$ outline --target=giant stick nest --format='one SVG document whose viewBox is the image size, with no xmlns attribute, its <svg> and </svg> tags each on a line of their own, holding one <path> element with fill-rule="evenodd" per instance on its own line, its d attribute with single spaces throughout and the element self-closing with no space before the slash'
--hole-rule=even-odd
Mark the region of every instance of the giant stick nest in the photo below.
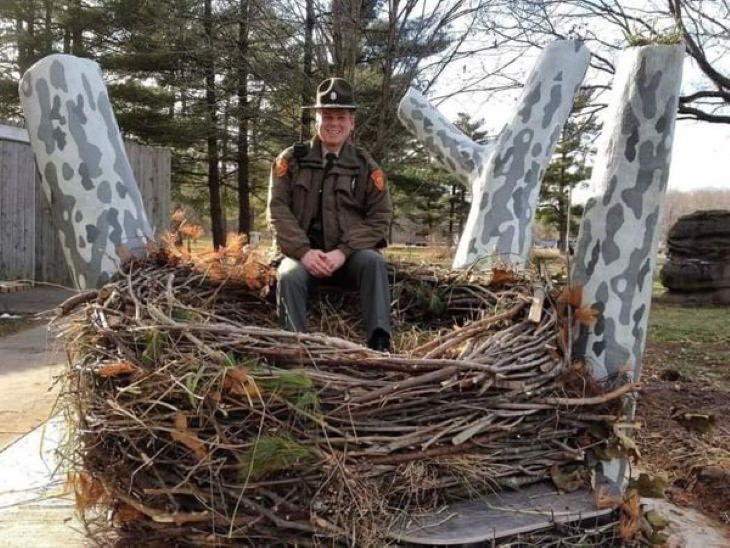
<svg viewBox="0 0 730 548">
<path fill-rule="evenodd" d="M 539 319 L 528 318 L 534 296 L 546 283 L 497 268 L 483 274 L 404 264 L 391 267 L 395 331 L 395 353 L 379 353 L 362 346 L 357 294 L 324 290 L 312 305 L 312 333 L 289 333 L 278 328 L 270 288 L 275 276 L 265 258 L 231 237 L 228 246 L 215 253 L 195 256 L 173 246 L 151 249 L 144 260 L 127 260 L 111 283 L 65 302 L 55 323 L 69 351 L 69 366 L 63 376 L 62 403 L 75 430 L 64 450 L 77 502 L 90 534 L 100 542 L 197 545 L 333 544 L 382 545 L 403 518 L 434 510 L 453 501 L 547 480 L 565 491 L 590 485 L 596 461 L 629 454 L 633 446 L 620 430 L 622 397 L 631 385 L 606 392 L 569 355 L 569 318 L 590 323 L 593 314 L 580 308 L 576 291 L 551 292 L 549 286 Z"/>
</svg>

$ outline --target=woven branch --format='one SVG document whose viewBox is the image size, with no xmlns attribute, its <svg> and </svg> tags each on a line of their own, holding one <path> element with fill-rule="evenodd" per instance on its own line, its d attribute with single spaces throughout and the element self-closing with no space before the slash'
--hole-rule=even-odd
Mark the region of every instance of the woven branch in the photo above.
<svg viewBox="0 0 730 548">
<path fill-rule="evenodd" d="M 634 387 L 598 394 L 583 370 L 568 363 L 558 344 L 564 314 L 552 298 L 546 298 L 539 323 L 528 319 L 534 284 L 525 279 L 502 280 L 496 288 L 487 277 L 400 265 L 393 270 L 398 354 L 375 353 L 352 338 L 352 325 L 358 323 L 356 296 L 345 293 L 322 295 L 313 310 L 313 323 L 333 328 L 326 333 L 295 334 L 277 328 L 272 300 L 243 282 L 220 268 L 201 269 L 162 249 L 143 262 L 128 263 L 113 283 L 62 306 L 58 328 L 72 359 L 64 379 L 64 399 L 77 427 L 76 441 L 65 454 L 74 470 L 79 509 L 112 509 L 109 521 L 103 512 L 87 514 L 92 532 L 100 539 L 220 544 L 310 543 L 320 541 L 380 546 L 400 515 L 431 510 L 454 500 L 541 481 L 555 481 L 560 488 L 565 467 L 580 470 L 578 487 L 591 481 L 587 453 L 621 444 L 612 427 L 621 417 L 620 396 Z M 271 276 L 262 265 L 255 265 L 263 277 Z"/>
</svg>

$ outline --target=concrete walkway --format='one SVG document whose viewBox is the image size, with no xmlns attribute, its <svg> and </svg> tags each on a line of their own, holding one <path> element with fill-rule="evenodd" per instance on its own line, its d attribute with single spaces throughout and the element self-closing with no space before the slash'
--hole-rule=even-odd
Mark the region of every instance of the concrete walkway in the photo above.
<svg viewBox="0 0 730 548">
<path fill-rule="evenodd" d="M 65 355 L 60 345 L 49 332 L 45 324 L 40 324 L 0 339 L 0 547 L 78 547 L 88 545 L 75 514 L 73 500 L 63 493 L 64 473 L 55 471 L 59 463 L 55 452 L 66 431 L 59 418 L 48 421 L 53 413 L 59 389 L 54 383 L 54 377 L 60 374 L 65 366 Z M 52 309 L 72 293 L 59 291 L 40 291 L 36 289 L 0 295 L 0 300 L 5 311 L 24 314 L 35 314 Z"/>
<path fill-rule="evenodd" d="M 38 325 L 0 339 L 0 449 L 5 447 L 49 418 L 59 390 L 53 386 L 54 377 L 62 371 L 65 357 L 57 341 L 52 338 L 45 325 Z"/>
<path fill-rule="evenodd" d="M 60 463 L 55 451 L 67 434 L 65 425 L 60 418 L 55 418 L 30 432 L 0 452 L 0 546 L 18 548 L 36 547 L 43 548 L 91 546 L 85 538 L 82 525 L 76 516 L 73 496 L 65 492 L 65 473 L 57 469 Z"/>
</svg>

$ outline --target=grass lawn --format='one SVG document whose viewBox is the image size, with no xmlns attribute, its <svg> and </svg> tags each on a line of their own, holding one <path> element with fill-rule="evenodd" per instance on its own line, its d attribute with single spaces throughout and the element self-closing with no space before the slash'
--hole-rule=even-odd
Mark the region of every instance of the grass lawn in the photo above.
<svg viewBox="0 0 730 548">
<path fill-rule="evenodd" d="M 652 306 L 650 316 L 649 339 L 659 341 L 693 344 L 730 342 L 730 307 L 687 307 L 654 302 Z"/>
<path fill-rule="evenodd" d="M 677 371 L 685 379 L 697 381 L 714 382 L 718 388 L 730 391 L 730 307 L 689 307 L 655 302 L 652 306 L 649 320 L 648 347 L 647 351 L 657 360 L 660 367 Z"/>
</svg>

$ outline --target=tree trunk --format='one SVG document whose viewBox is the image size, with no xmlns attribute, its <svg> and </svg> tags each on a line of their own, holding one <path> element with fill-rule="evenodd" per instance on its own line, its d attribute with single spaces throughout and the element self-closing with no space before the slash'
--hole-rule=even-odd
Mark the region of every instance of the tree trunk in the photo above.
<svg viewBox="0 0 730 548">
<path fill-rule="evenodd" d="M 53 29 L 52 25 L 53 17 L 53 0 L 44 0 L 44 35 L 43 56 L 51 54 L 53 50 Z"/>
<path fill-rule="evenodd" d="M 332 17 L 334 50 L 333 54 L 336 74 L 352 82 L 355 74 L 355 68 L 360 41 L 359 29 L 361 14 L 361 0 L 332 0 Z"/>
<path fill-rule="evenodd" d="M 393 110 L 391 102 L 393 101 L 392 97 L 391 82 L 393 71 L 393 64 L 398 36 L 397 35 L 399 0 L 392 0 L 389 4 L 388 15 L 389 19 L 388 26 L 388 36 L 385 57 L 383 61 L 383 74 L 381 88 L 380 107 L 377 114 L 378 120 L 377 124 L 378 128 L 376 135 L 376 139 L 371 148 L 370 152 L 381 161 L 385 161 L 387 130 L 391 111 Z"/>
<path fill-rule="evenodd" d="M 315 21 L 313 0 L 306 0 L 305 36 L 302 72 L 303 76 L 301 101 L 301 105 L 306 106 L 312 99 L 313 93 L 312 73 L 313 51 L 313 34 Z M 302 140 L 309 139 L 311 135 L 310 131 L 312 119 L 311 113 L 311 109 L 302 109 L 300 136 Z"/>
<path fill-rule="evenodd" d="M 238 167 L 237 176 L 238 200 L 238 232 L 249 235 L 252 227 L 252 220 L 250 204 L 249 159 L 249 146 L 248 139 L 249 125 L 248 78 L 248 53 L 249 23 L 249 0 L 240 0 L 238 38 L 239 64 L 237 73 L 238 121 L 237 162 Z"/>
<path fill-rule="evenodd" d="M 224 236 L 226 238 L 229 229 L 227 213 L 227 207 L 229 190 L 228 188 L 229 172 L 228 165 L 230 140 L 228 130 L 230 119 L 230 113 L 231 105 L 230 96 L 226 95 L 223 106 L 223 117 L 222 126 L 223 130 L 220 136 L 220 154 L 219 171 L 221 199 L 221 224 L 223 228 Z"/>
<path fill-rule="evenodd" d="M 15 23 L 17 40 L 18 56 L 18 64 L 21 75 L 31 66 L 36 59 L 34 48 L 34 42 L 33 38 L 34 32 L 34 7 L 31 2 L 18 9 Z"/>
<path fill-rule="evenodd" d="M 73 0 L 69 6 L 70 32 L 70 52 L 74 55 L 83 56 L 83 36 L 82 38 L 83 29 L 80 22 L 80 17 L 82 8 L 80 0 Z"/>
<path fill-rule="evenodd" d="M 205 0 L 204 7 L 204 17 L 203 22 L 207 45 L 205 56 L 205 102 L 208 116 L 207 125 L 208 179 L 210 206 L 211 228 L 214 248 L 225 245 L 225 238 L 222 221 L 219 168 L 218 164 L 219 158 L 217 136 L 217 112 L 215 86 L 215 65 L 214 60 L 211 0 Z"/>
<path fill-rule="evenodd" d="M 451 189 L 449 203 L 449 219 L 448 230 L 449 244 L 453 243 L 453 233 L 455 216 L 457 195 L 457 190 L 456 185 L 451 184 Z"/>
</svg>

